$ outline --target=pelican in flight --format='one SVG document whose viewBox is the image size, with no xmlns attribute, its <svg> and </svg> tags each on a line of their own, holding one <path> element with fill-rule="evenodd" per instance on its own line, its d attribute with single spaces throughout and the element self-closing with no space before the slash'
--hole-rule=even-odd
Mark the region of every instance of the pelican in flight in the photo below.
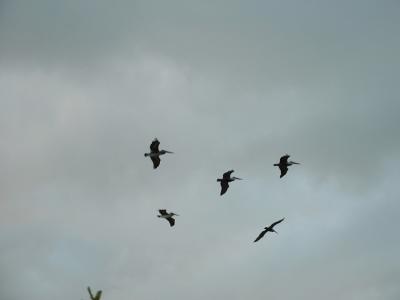
<svg viewBox="0 0 400 300">
<path fill-rule="evenodd" d="M 264 229 L 254 241 L 255 242 L 259 241 L 268 231 L 270 232 L 274 232 L 277 233 L 274 229 L 273 230 L 274 226 L 280 223 L 284 220 L 284 218 L 280 220 L 273 223 L 268 227 L 265 227 Z"/>
<path fill-rule="evenodd" d="M 159 211 L 160 215 L 158 215 L 159 218 L 163 218 L 166 219 L 169 223 L 171 227 L 174 226 L 175 222 L 174 216 L 179 216 L 179 215 L 172 212 L 168 213 L 165 209 L 160 209 Z"/>
<path fill-rule="evenodd" d="M 229 187 L 229 182 L 231 182 L 235 180 L 242 180 L 241 178 L 235 177 L 231 177 L 231 175 L 234 171 L 235 170 L 231 170 L 226 172 L 225 172 L 222 179 L 217 179 L 217 182 L 220 182 L 221 187 L 221 191 L 220 193 L 221 197 L 224 193 L 225 194 Z"/>
<path fill-rule="evenodd" d="M 280 177 L 281 178 L 287 173 L 288 169 L 288 167 L 294 164 L 301 164 L 296 162 L 290 161 L 288 161 L 288 158 L 291 156 L 287 154 L 283 156 L 280 159 L 279 163 L 275 164 L 274 165 L 274 166 L 278 166 L 281 172 Z"/>
<path fill-rule="evenodd" d="M 94 297 L 91 291 L 90 287 L 87 287 L 87 289 L 89 293 L 91 300 L 100 300 L 102 293 L 102 291 L 101 290 L 97 291 L 96 295 Z"/>
<path fill-rule="evenodd" d="M 150 146 L 150 153 L 145 153 L 144 155 L 145 157 L 150 156 L 151 159 L 153 163 L 153 168 L 156 169 L 160 164 L 160 160 L 161 162 L 160 156 L 165 154 L 168 153 L 173 153 L 173 152 L 165 150 L 159 150 L 159 145 L 160 143 L 156 137 L 152 142 Z"/>
</svg>

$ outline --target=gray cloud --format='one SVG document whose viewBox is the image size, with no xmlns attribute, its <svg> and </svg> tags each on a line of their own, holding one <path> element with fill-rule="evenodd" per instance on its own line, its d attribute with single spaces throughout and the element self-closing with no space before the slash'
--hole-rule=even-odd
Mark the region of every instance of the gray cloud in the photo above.
<svg viewBox="0 0 400 300">
<path fill-rule="evenodd" d="M 0 1 L 0 131 L 2 137 L 0 151 L 0 226 L 0 299 L 87 299 L 85 286 L 104 290 L 104 299 L 134 298 L 139 299 L 262 299 L 279 297 L 283 299 L 398 299 L 400 292 L 396 280 L 399 276 L 397 228 L 398 168 L 400 103 L 397 82 L 399 76 L 398 1 L 338 1 L 285 1 L 215 1 L 211 2 L 163 1 L 60 1 L 15 1 Z M 144 155 L 153 137 L 158 137 L 162 147 L 176 152 L 162 159 L 161 167 L 155 171 Z M 286 151 L 302 163 L 281 180 L 272 165 Z M 228 194 L 220 198 L 216 178 L 231 167 L 245 181 L 232 184 Z M 279 227 L 279 235 L 268 236 L 257 244 L 251 242 L 264 226 L 281 217 L 287 218 Z M 173 230 L 156 217 L 156 210 L 165 207 L 181 214 Z"/>
</svg>

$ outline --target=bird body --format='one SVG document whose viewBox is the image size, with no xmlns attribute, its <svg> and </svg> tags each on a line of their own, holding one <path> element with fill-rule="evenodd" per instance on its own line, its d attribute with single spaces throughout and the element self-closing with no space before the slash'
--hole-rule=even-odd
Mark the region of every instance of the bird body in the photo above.
<svg viewBox="0 0 400 300">
<path fill-rule="evenodd" d="M 169 151 L 164 150 L 160 150 L 162 151 L 156 152 L 145 153 L 146 158 L 147 156 L 154 157 L 160 157 L 158 156 L 163 155 L 167 153 L 174 153 Z"/>
<path fill-rule="evenodd" d="M 220 196 L 221 195 L 225 194 L 229 187 L 229 182 L 232 182 L 236 180 L 242 180 L 241 178 L 235 177 L 231 177 L 231 175 L 234 171 L 235 170 L 231 170 L 229 171 L 228 171 L 223 174 L 223 178 L 219 178 L 218 177 L 217 182 L 220 182 L 221 188 Z"/>
<path fill-rule="evenodd" d="M 143 155 L 146 157 L 150 157 L 153 163 L 153 168 L 155 169 L 159 166 L 161 161 L 160 156 L 165 154 L 168 153 L 173 153 L 173 152 L 165 150 L 159 150 L 159 145 L 160 143 L 156 137 L 152 142 L 150 146 L 150 152 Z"/>
<path fill-rule="evenodd" d="M 255 242 L 259 241 L 267 232 L 273 232 L 278 233 L 274 230 L 274 226 L 280 223 L 284 220 L 284 218 L 280 220 L 273 223 L 269 226 L 264 228 L 264 229 L 258 236 L 254 241 Z"/>
<path fill-rule="evenodd" d="M 174 216 L 176 214 L 172 213 L 167 213 L 169 214 L 162 215 L 158 215 L 158 217 L 167 219 Z"/>
<path fill-rule="evenodd" d="M 160 209 L 159 212 L 161 214 L 157 216 L 160 218 L 166 219 L 169 223 L 171 227 L 174 226 L 175 222 L 174 216 L 178 216 L 178 215 L 172 212 L 169 212 L 169 213 L 164 209 Z"/>
</svg>

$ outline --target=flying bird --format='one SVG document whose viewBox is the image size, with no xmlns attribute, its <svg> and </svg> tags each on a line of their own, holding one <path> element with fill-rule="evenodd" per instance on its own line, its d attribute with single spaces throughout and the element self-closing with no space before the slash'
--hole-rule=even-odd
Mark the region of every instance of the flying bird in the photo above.
<svg viewBox="0 0 400 300">
<path fill-rule="evenodd" d="M 180 216 L 172 212 L 168 213 L 165 209 L 160 209 L 159 211 L 160 215 L 158 215 L 159 218 L 163 218 L 167 220 L 172 228 L 173 225 L 174 227 L 175 221 L 174 216 Z"/>
<path fill-rule="evenodd" d="M 161 162 L 160 156 L 165 154 L 168 153 L 173 153 L 173 152 L 165 150 L 159 150 L 159 145 L 160 143 L 156 137 L 152 142 L 150 146 L 150 153 L 145 153 L 144 155 L 145 157 L 150 156 L 151 159 L 153 163 L 153 168 L 156 169 L 160 164 L 160 160 Z"/>
<path fill-rule="evenodd" d="M 280 177 L 281 178 L 287 173 L 288 169 L 288 167 L 294 164 L 301 164 L 296 162 L 290 161 L 288 161 L 288 158 L 291 156 L 287 154 L 283 156 L 280 159 L 279 163 L 275 164 L 274 165 L 274 166 L 278 166 L 281 172 Z"/>
<path fill-rule="evenodd" d="M 242 180 L 241 178 L 235 177 L 231 177 L 231 175 L 234 171 L 235 170 L 231 170 L 226 172 L 225 172 L 222 179 L 217 179 L 217 182 L 220 182 L 221 187 L 221 191 L 220 193 L 221 197 L 224 193 L 225 194 L 229 187 L 229 182 L 231 182 L 235 180 Z"/>
<path fill-rule="evenodd" d="M 273 230 L 274 226 L 280 223 L 284 220 L 284 218 L 280 220 L 273 223 L 268 227 L 265 227 L 264 229 L 254 241 L 255 242 L 259 241 L 268 231 L 270 232 L 274 232 L 277 233 L 274 229 Z"/>
<path fill-rule="evenodd" d="M 91 291 L 90 287 L 87 287 L 87 289 L 89 293 L 91 300 L 100 300 L 102 293 L 102 291 L 101 290 L 97 291 L 96 296 L 93 296 L 92 292 Z"/>
</svg>

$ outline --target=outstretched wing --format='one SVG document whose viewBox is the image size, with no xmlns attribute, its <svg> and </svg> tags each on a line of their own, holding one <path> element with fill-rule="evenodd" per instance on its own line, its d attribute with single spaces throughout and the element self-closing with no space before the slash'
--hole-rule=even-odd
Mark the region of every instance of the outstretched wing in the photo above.
<svg viewBox="0 0 400 300">
<path fill-rule="evenodd" d="M 223 196 L 221 195 L 225 194 L 229 187 L 228 181 L 224 180 L 223 179 L 220 183 L 221 187 L 221 190 L 220 195 Z"/>
<path fill-rule="evenodd" d="M 156 169 L 160 164 L 161 159 L 160 158 L 159 156 L 152 156 L 151 159 L 153 163 L 153 169 Z"/>
<path fill-rule="evenodd" d="M 159 151 L 159 146 L 160 142 L 155 138 L 152 142 L 150 146 L 151 153 L 152 152 L 158 153 Z"/>
<path fill-rule="evenodd" d="M 102 293 L 101 289 L 100 291 L 98 291 L 94 299 L 96 300 L 100 300 Z"/>
<path fill-rule="evenodd" d="M 175 219 L 171 217 L 165 219 L 169 222 L 169 223 L 171 227 L 174 226 L 175 222 Z"/>
<path fill-rule="evenodd" d="M 280 165 L 287 164 L 288 160 L 288 158 L 291 156 L 287 154 L 283 156 L 280 158 L 280 163 L 279 163 Z"/>
<path fill-rule="evenodd" d="M 280 223 L 285 219 L 283 218 L 280 220 L 275 222 L 270 225 L 270 228 L 272 228 L 276 225 Z"/>
<path fill-rule="evenodd" d="M 279 168 L 281 172 L 280 177 L 281 178 L 287 173 L 288 169 L 289 168 L 285 165 L 279 165 Z"/>
<path fill-rule="evenodd" d="M 160 209 L 159 212 L 161 215 L 167 215 L 167 211 L 164 209 Z"/>
<path fill-rule="evenodd" d="M 263 230 L 265 231 L 262 231 L 254 241 L 255 242 L 259 241 L 262 237 L 266 234 L 267 230 Z"/>
<path fill-rule="evenodd" d="M 87 289 L 91 299 L 95 299 L 94 298 L 91 291 L 90 287 L 87 287 Z"/>
<path fill-rule="evenodd" d="M 235 170 L 232 170 L 228 171 L 223 174 L 223 179 L 229 179 L 231 175 L 234 171 Z"/>
</svg>

